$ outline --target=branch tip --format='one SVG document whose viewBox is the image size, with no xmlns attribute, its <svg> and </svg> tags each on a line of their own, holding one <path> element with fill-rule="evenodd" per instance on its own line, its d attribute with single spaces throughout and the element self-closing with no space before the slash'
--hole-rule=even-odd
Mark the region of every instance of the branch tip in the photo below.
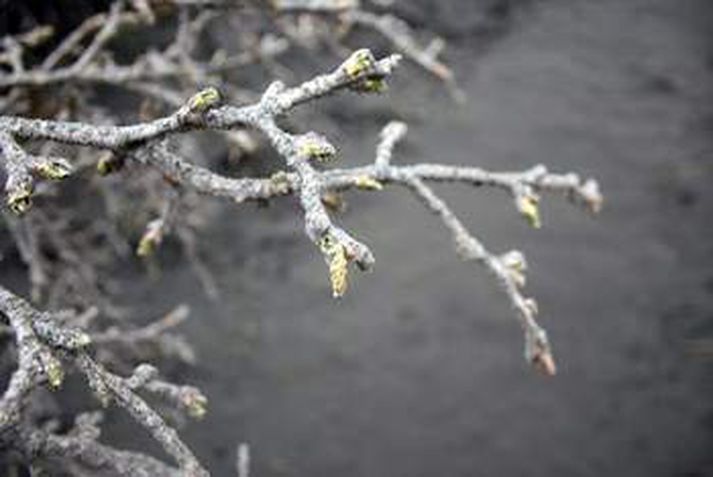
<svg viewBox="0 0 713 477">
<path fill-rule="evenodd" d="M 208 87 L 198 92 L 187 101 L 186 105 L 189 112 L 193 113 L 202 114 L 209 110 L 218 106 L 222 103 L 222 96 L 219 90 L 214 87 Z"/>
<path fill-rule="evenodd" d="M 600 191 L 599 185 L 597 181 L 591 178 L 586 180 L 580 189 L 580 195 L 591 212 L 595 214 L 600 213 L 603 206 L 604 198 Z"/>
<path fill-rule="evenodd" d="M 332 286 L 332 293 L 334 298 L 340 298 L 346 293 L 348 286 L 348 268 L 349 260 L 346 247 L 330 234 L 327 233 L 318 240 L 318 245 L 324 256 L 325 260 L 328 264 L 330 281 Z"/>
<path fill-rule="evenodd" d="M 23 177 L 18 180 L 16 180 L 11 176 L 6 187 L 7 191 L 7 203 L 9 208 L 17 215 L 22 215 L 28 211 L 32 205 L 32 195 L 34 191 L 34 185 L 30 177 Z"/>
</svg>

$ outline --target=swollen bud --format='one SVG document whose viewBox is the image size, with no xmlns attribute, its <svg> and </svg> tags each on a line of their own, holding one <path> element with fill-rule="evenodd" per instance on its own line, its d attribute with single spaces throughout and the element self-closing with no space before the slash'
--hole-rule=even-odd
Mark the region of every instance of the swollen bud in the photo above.
<svg viewBox="0 0 713 477">
<path fill-rule="evenodd" d="M 60 362 L 53 355 L 48 355 L 43 361 L 43 366 L 45 374 L 47 378 L 47 382 L 52 389 L 58 389 L 61 385 L 63 381 L 64 377 L 64 372 Z"/>
<path fill-rule="evenodd" d="M 363 190 L 376 190 L 378 191 L 383 190 L 383 184 L 377 180 L 369 176 L 364 175 L 356 177 L 355 183 L 356 187 Z"/>
<path fill-rule="evenodd" d="M 372 53 L 369 49 L 364 48 L 354 51 L 344 62 L 341 67 L 344 71 L 351 79 L 355 79 L 367 71 L 374 67 L 376 60 Z"/>
<path fill-rule="evenodd" d="M 538 204 L 539 200 L 537 196 L 530 194 L 518 196 L 516 200 L 516 205 L 521 215 L 527 220 L 531 227 L 536 228 L 536 229 L 541 227 L 541 221 L 539 213 Z"/>
<path fill-rule="evenodd" d="M 327 162 L 333 159 L 336 155 L 337 151 L 335 147 L 327 141 L 324 137 L 313 132 L 310 132 L 299 137 L 296 144 L 299 156 L 314 159 L 320 162 Z"/>
<path fill-rule="evenodd" d="M 72 171 L 72 166 L 68 161 L 62 158 L 43 158 L 34 168 L 35 170 L 42 178 L 50 180 L 60 180 L 69 176 Z"/>
<path fill-rule="evenodd" d="M 222 101 L 221 95 L 218 89 L 214 87 L 208 87 L 197 93 L 188 100 L 187 105 L 190 112 L 195 113 L 203 113 L 219 105 Z"/>
<path fill-rule="evenodd" d="M 7 193 L 7 203 L 9 207 L 15 214 L 20 215 L 24 214 L 32 206 L 32 195 L 34 188 L 31 178 L 26 178 L 26 179 L 19 181 L 8 180 Z"/>
<path fill-rule="evenodd" d="M 147 225 L 146 230 L 140 240 L 135 253 L 140 257 L 147 257 L 153 254 L 160 244 L 163 238 L 162 221 L 160 220 L 154 220 Z"/>
<path fill-rule="evenodd" d="M 208 401 L 206 397 L 195 388 L 188 388 L 183 394 L 181 400 L 191 418 L 198 419 L 202 419 L 205 415 L 207 411 L 207 405 Z"/>
<path fill-rule="evenodd" d="M 333 298 L 340 298 L 345 294 L 348 287 L 348 266 L 349 260 L 346 249 L 343 245 L 331 235 L 327 233 L 318 240 L 318 245 L 323 253 L 328 264 L 330 280 L 332 286 Z"/>
<path fill-rule="evenodd" d="M 349 87 L 356 91 L 366 93 L 380 93 L 386 90 L 387 86 L 383 75 L 372 73 L 376 65 L 376 60 L 370 49 L 361 49 L 356 51 L 343 63 L 341 67 L 349 79 L 355 82 Z"/>
</svg>

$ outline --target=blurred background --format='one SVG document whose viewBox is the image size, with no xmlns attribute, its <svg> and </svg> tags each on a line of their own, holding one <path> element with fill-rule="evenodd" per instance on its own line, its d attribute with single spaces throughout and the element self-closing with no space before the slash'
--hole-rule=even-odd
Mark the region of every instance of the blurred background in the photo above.
<svg viewBox="0 0 713 477">
<path fill-rule="evenodd" d="M 396 148 L 395 163 L 437 162 L 478 166 L 493 170 L 519 170 L 543 162 L 551 171 L 573 171 L 599 179 L 606 201 L 601 215 L 592 218 L 559 197 L 545 197 L 541 205 L 544 227 L 534 231 L 521 220 L 502 191 L 438 185 L 436 189 L 492 251 L 522 249 L 531 265 L 527 293 L 538 298 L 542 325 L 549 330 L 560 372 L 550 380 L 534 374 L 522 358 L 522 336 L 504 297 L 486 271 L 458 260 L 446 230 L 406 191 L 393 187 L 379 193 L 348 193 L 348 210 L 337 220 L 372 246 L 378 260 L 373 274 L 355 275 L 349 293 L 340 301 L 331 300 L 322 258 L 304 236 L 297 201 L 286 197 L 263 209 L 250 204 L 225 211 L 198 235 L 200 251 L 217 281 L 220 300 L 210 300 L 182 258 L 172 254 L 150 278 L 126 283 L 124 297 L 156 315 L 183 301 L 192 307 L 192 317 L 181 329 L 195 348 L 197 365 L 162 368 L 173 378 L 199 386 L 209 398 L 208 415 L 180 432 L 215 476 L 233 473 L 237 442 L 250 443 L 254 476 L 646 476 L 713 476 L 713 3 L 708 0 L 550 0 L 402 1 L 394 3 L 394 11 L 416 28 L 426 29 L 448 41 L 446 59 L 468 99 L 464 105 L 455 104 L 444 87 L 410 63 L 402 66 L 384 97 L 342 96 L 316 102 L 299 111 L 294 122 L 323 132 L 342 149 L 341 163 L 352 165 L 372 162 L 379 130 L 393 117 L 410 125 L 406 141 Z M 121 411 L 108 411 L 103 440 L 127 448 L 155 448 Z M 334 64 L 317 57 L 294 66 L 294 82 Z M 379 49 L 368 34 L 358 44 Z M 8 267 L 1 275 L 17 275 L 19 268 Z"/>
</svg>

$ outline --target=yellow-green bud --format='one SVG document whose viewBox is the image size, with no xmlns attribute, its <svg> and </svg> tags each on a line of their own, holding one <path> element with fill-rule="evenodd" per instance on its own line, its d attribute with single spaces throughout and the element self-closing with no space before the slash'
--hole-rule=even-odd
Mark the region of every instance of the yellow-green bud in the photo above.
<svg viewBox="0 0 713 477">
<path fill-rule="evenodd" d="M 184 400 L 184 404 L 190 417 L 197 419 L 202 419 L 207 412 L 207 398 L 201 394 L 197 392 L 191 392 Z"/>
<path fill-rule="evenodd" d="M 288 176 L 285 171 L 280 170 L 272 174 L 269 179 L 274 188 L 276 193 L 281 194 L 287 194 L 290 190 L 291 184 Z"/>
<path fill-rule="evenodd" d="M 318 240 L 318 244 L 328 263 L 330 280 L 332 287 L 333 297 L 338 298 L 342 297 L 346 293 L 348 286 L 348 266 L 349 260 L 347 255 L 347 251 L 343 244 L 329 234 L 326 234 Z"/>
<path fill-rule="evenodd" d="M 158 244 L 154 236 L 149 236 L 148 234 L 143 236 L 140 240 L 138 245 L 136 251 L 137 256 L 142 257 L 147 257 L 154 254 Z"/>
<path fill-rule="evenodd" d="M 9 191 L 7 197 L 7 203 L 9 207 L 15 214 L 20 215 L 24 214 L 32 206 L 32 200 L 33 186 L 31 182 L 27 181 L 18 185 Z"/>
<path fill-rule="evenodd" d="M 309 133 L 299 138 L 297 146 L 299 156 L 315 159 L 321 162 L 326 162 L 332 159 L 336 156 L 336 148 L 325 139 L 317 134 Z"/>
<path fill-rule="evenodd" d="M 189 111 L 196 113 L 203 113 L 214 107 L 218 106 L 221 103 L 222 99 L 221 95 L 218 89 L 214 87 L 209 87 L 202 90 L 190 98 L 187 104 Z"/>
<path fill-rule="evenodd" d="M 125 161 L 123 157 L 115 155 L 112 153 L 105 153 L 99 160 L 97 164 L 97 173 L 102 176 L 106 176 L 112 173 L 119 171 L 123 166 Z"/>
<path fill-rule="evenodd" d="M 370 50 L 366 49 L 361 49 L 354 52 L 342 65 L 343 70 L 350 79 L 355 80 L 354 84 L 350 85 L 350 88 L 356 91 L 364 93 L 382 93 L 388 88 L 383 76 L 374 74 L 367 74 L 374 69 L 376 61 Z M 366 74 L 366 77 L 361 77 Z"/>
<path fill-rule="evenodd" d="M 53 158 L 48 160 L 44 160 L 35 166 L 35 169 L 39 175 L 46 179 L 53 180 L 60 180 L 69 176 L 72 171 L 72 165 L 67 161 L 60 158 Z"/>
<path fill-rule="evenodd" d="M 53 357 L 45 363 L 45 372 L 47 377 L 48 383 L 51 388 L 56 389 L 60 387 L 63 381 L 64 377 L 64 372 L 60 362 L 55 358 Z"/>
<path fill-rule="evenodd" d="M 382 77 L 376 76 L 371 77 L 367 77 L 353 85 L 352 89 L 358 92 L 375 94 L 380 93 L 384 93 L 388 88 L 386 81 Z"/>
<path fill-rule="evenodd" d="M 533 228 L 541 228 L 541 221 L 539 213 L 538 204 L 539 201 L 537 197 L 532 195 L 524 195 L 517 198 L 516 203 L 517 207 L 521 214 Z"/>
<path fill-rule="evenodd" d="M 163 239 L 163 228 L 162 230 L 163 222 L 159 219 L 151 221 L 146 227 L 146 230 L 139 242 L 136 253 L 141 257 L 146 257 L 153 254 Z"/>
<path fill-rule="evenodd" d="M 375 179 L 369 176 L 363 175 L 365 176 L 358 176 L 355 181 L 356 187 L 363 190 L 375 190 L 379 191 L 383 189 L 382 183 Z"/>
<path fill-rule="evenodd" d="M 350 78 L 354 79 L 373 67 L 376 61 L 373 55 L 369 49 L 361 49 L 352 53 L 348 59 L 343 63 L 342 67 L 345 72 Z"/>
</svg>

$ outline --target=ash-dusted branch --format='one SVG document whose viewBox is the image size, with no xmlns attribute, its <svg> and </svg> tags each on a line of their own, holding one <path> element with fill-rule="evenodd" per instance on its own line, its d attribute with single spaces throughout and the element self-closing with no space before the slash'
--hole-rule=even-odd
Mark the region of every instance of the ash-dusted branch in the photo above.
<svg viewBox="0 0 713 477">
<path fill-rule="evenodd" d="M 299 182 L 297 188 L 305 216 L 305 230 L 310 240 L 318 244 L 328 262 L 333 262 L 335 255 L 353 260 L 362 268 L 368 268 L 374 261 L 372 251 L 345 231 L 332 223 L 321 200 L 321 177 L 309 161 L 329 159 L 337 150 L 321 136 L 312 132 L 301 135 L 290 134 L 279 127 L 275 119 L 301 104 L 345 88 L 367 93 L 384 90 L 385 81 L 399 61 L 398 54 L 377 61 L 369 50 L 358 50 L 331 73 L 318 76 L 291 89 L 279 82 L 271 83 L 258 103 L 241 107 L 222 105 L 219 92 L 213 87 L 196 94 L 174 113 L 150 122 L 126 126 L 98 126 L 80 123 L 0 116 L 0 146 L 5 150 L 18 150 L 6 164 L 8 176 L 8 202 L 20 214 L 28 208 L 32 189 L 31 177 L 25 173 L 32 161 L 23 158 L 13 138 L 41 139 L 114 150 L 121 157 L 129 155 L 148 165 L 156 166 L 179 184 L 217 195 L 228 195 L 239 201 L 276 188 L 265 183 L 226 179 L 183 161 L 169 150 L 161 140 L 170 135 L 198 129 L 225 129 L 251 127 L 262 132 L 284 159 L 287 166 L 295 172 Z M 334 295 L 342 295 L 344 286 L 334 287 Z M 17 163 L 26 167 L 12 167 Z"/>
<path fill-rule="evenodd" d="M 369 268 L 375 259 L 370 249 L 332 222 L 321 199 L 327 191 L 347 188 L 378 189 L 389 183 L 401 184 L 412 190 L 430 210 L 439 215 L 453 235 L 458 252 L 463 258 L 481 262 L 497 277 L 519 317 L 526 334 L 526 358 L 549 374 L 554 373 L 554 363 L 546 335 L 535 320 L 537 309 L 535 301 L 525 297 L 519 292 L 524 283 L 525 260 L 517 250 L 500 256 L 493 255 L 466 229 L 449 208 L 425 182 L 455 181 L 504 189 L 510 194 L 518 211 L 535 227 L 541 226 L 538 205 L 541 191 L 559 191 L 597 212 L 602 201 L 595 180 L 582 181 L 576 174 L 550 174 L 542 164 L 522 172 L 490 172 L 479 168 L 426 164 L 395 166 L 390 163 L 394 146 L 407 132 L 403 123 L 392 123 L 384 128 L 373 165 L 320 172 L 312 165 L 314 161 L 324 162 L 335 156 L 337 150 L 325 138 L 314 132 L 298 135 L 291 134 L 280 128 L 274 120 L 298 105 L 344 88 L 368 92 L 382 90 L 384 81 L 398 61 L 398 57 L 390 57 L 377 61 L 368 50 L 359 50 L 332 72 L 290 88 L 277 81 L 270 85 L 257 103 L 241 107 L 222 105 L 219 93 L 212 88 L 199 92 L 174 113 L 147 123 L 125 126 L 97 126 L 85 124 L 0 117 L 0 145 L 14 154 L 6 162 L 10 185 L 20 182 L 12 173 L 18 169 L 25 184 L 31 162 L 14 141 L 14 137 L 49 140 L 111 149 L 122 157 L 131 157 L 146 165 L 160 169 L 172 183 L 209 195 L 230 197 L 237 202 L 268 198 L 293 192 L 298 195 L 304 212 L 306 234 L 320 249 L 327 263 L 334 297 L 342 296 L 347 289 L 348 265 L 353 261 L 362 268 Z M 228 178 L 191 163 L 172 152 L 166 141 L 169 136 L 197 129 L 230 129 L 237 127 L 250 127 L 263 132 L 292 172 L 275 175 L 269 179 Z M 170 204 L 159 219 L 151 223 L 139 247 L 141 253 L 160 242 L 171 210 Z M 10 188 L 10 198 L 18 195 Z"/>
<path fill-rule="evenodd" d="M 113 326 L 101 331 L 93 332 L 91 338 L 100 355 L 108 361 L 115 361 L 114 354 L 118 354 L 122 356 L 131 355 L 142 355 L 141 350 L 145 347 L 159 348 L 161 356 L 175 358 L 187 364 L 195 364 L 196 358 L 193 350 L 181 335 L 173 331 L 188 318 L 189 308 L 184 305 L 178 305 L 175 309 L 156 320 L 144 326 L 137 328 L 133 328 Z M 110 353 L 109 350 L 116 350 L 116 353 Z"/>
<path fill-rule="evenodd" d="M 405 179 L 406 183 L 431 211 L 439 216 L 452 235 L 459 255 L 465 260 L 475 260 L 483 264 L 497 277 L 517 314 L 525 333 L 525 358 L 536 366 L 539 370 L 548 375 L 554 375 L 556 371 L 554 360 L 546 332 L 538 324 L 535 319 L 538 308 L 533 298 L 526 298 L 521 295 L 519 288 L 524 285 L 524 274 L 526 267 L 523 255 L 518 251 L 514 250 L 501 256 L 492 255 L 480 241 L 469 232 L 444 201 L 440 198 L 420 178 L 412 176 Z"/>
<path fill-rule="evenodd" d="M 544 166 L 540 165 L 523 172 L 489 172 L 478 168 L 425 164 L 409 166 L 395 166 L 390 163 L 394 147 L 404 136 L 407 129 L 405 124 L 393 121 L 383 129 L 373 165 L 356 168 L 329 171 L 324 174 L 325 187 L 336 190 L 350 187 L 363 188 L 367 184 L 384 184 L 393 183 L 408 187 L 425 206 L 439 217 L 450 232 L 459 256 L 465 260 L 474 260 L 484 265 L 497 279 L 516 313 L 525 332 L 525 358 L 545 374 L 553 375 L 556 369 L 553 356 L 547 335 L 535 319 L 538 309 L 535 299 L 522 296 L 521 290 L 525 284 L 526 261 L 523 254 L 516 250 L 499 255 L 493 254 L 466 228 L 449 207 L 425 182 L 462 182 L 477 186 L 491 186 L 503 189 L 510 193 L 518 209 L 531 225 L 539 228 L 540 220 L 537 206 L 540 191 L 549 191 L 563 193 L 575 202 L 585 205 L 593 212 L 598 212 L 603 201 L 596 180 L 590 179 L 582 181 L 577 174 L 550 174 Z"/>
<path fill-rule="evenodd" d="M 271 139 L 275 148 L 291 162 L 296 162 L 295 138 L 276 127 L 274 118 L 283 115 L 296 106 L 348 87 L 361 92 L 375 92 L 384 87 L 384 79 L 391 74 L 399 59 L 398 54 L 377 61 L 368 50 L 359 50 L 333 72 L 318 76 L 293 88 L 287 88 L 280 82 L 272 83 L 258 103 L 240 107 L 225 105 L 221 106 L 221 95 L 215 88 L 208 88 L 189 99 L 185 105 L 173 114 L 148 122 L 125 126 L 107 126 L 73 122 L 29 119 L 18 117 L 0 116 L 0 131 L 5 134 L 0 139 L 0 146 L 11 147 L 7 134 L 17 138 L 50 140 L 63 143 L 109 149 L 134 148 L 170 135 L 198 129 L 227 129 L 249 126 L 261 130 Z M 310 157 L 324 153 L 318 150 L 308 151 Z M 322 144 L 315 144 L 314 148 L 321 148 Z"/>
</svg>

